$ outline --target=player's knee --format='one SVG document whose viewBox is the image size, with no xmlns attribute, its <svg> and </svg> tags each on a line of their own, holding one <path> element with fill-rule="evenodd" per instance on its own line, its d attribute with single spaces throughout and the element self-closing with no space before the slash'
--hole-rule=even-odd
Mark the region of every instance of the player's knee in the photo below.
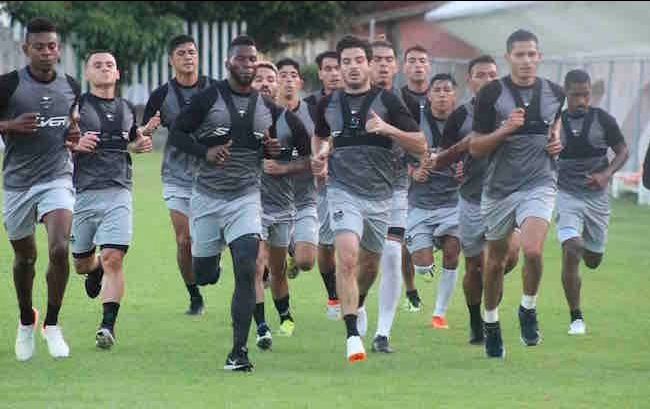
<svg viewBox="0 0 650 409">
<path fill-rule="evenodd" d="M 579 261 L 582 257 L 584 253 L 584 247 L 581 239 L 577 238 L 571 238 L 573 239 L 566 240 L 563 244 L 563 250 L 566 256 L 570 259 L 574 261 Z"/>
<path fill-rule="evenodd" d="M 121 271 L 122 269 L 124 253 L 122 250 L 108 248 L 101 251 L 101 261 L 103 269 L 106 273 L 117 272 Z"/>
<path fill-rule="evenodd" d="M 216 256 L 212 256 L 208 257 L 192 257 L 192 267 L 193 271 L 197 277 L 197 282 L 199 277 L 206 277 L 211 275 L 216 270 L 218 262 Z"/>
<path fill-rule="evenodd" d="M 603 254 L 595 253 L 588 252 L 584 257 L 584 261 L 586 266 L 590 269 L 596 269 L 601 263 L 603 258 Z"/>
<path fill-rule="evenodd" d="M 254 273 L 258 258 L 259 250 L 259 237 L 255 234 L 248 234 L 238 238 L 231 243 L 230 244 L 231 255 L 235 269 L 244 269 L 252 271 Z"/>
<path fill-rule="evenodd" d="M 50 246 L 49 251 L 49 258 L 50 262 L 57 263 L 61 263 L 67 260 L 68 256 L 68 243 L 64 241 L 57 241 Z"/>
<path fill-rule="evenodd" d="M 443 254 L 443 267 L 444 267 L 448 269 L 454 269 L 458 267 L 458 253 L 454 251 L 444 251 Z"/>
<path fill-rule="evenodd" d="M 314 260 L 315 259 L 306 257 L 302 259 L 298 258 L 296 260 L 297 267 L 302 271 L 305 272 L 312 270 L 314 266 Z"/>
<path fill-rule="evenodd" d="M 542 256 L 542 250 L 541 246 L 537 245 L 523 245 L 522 249 L 524 256 L 527 260 L 541 260 Z M 505 264 L 505 259 L 504 261 L 504 266 Z"/>
<path fill-rule="evenodd" d="M 23 255 L 16 255 L 14 262 L 14 268 L 21 270 L 26 269 L 33 269 L 35 265 L 37 258 L 36 253 L 31 254 Z"/>
</svg>

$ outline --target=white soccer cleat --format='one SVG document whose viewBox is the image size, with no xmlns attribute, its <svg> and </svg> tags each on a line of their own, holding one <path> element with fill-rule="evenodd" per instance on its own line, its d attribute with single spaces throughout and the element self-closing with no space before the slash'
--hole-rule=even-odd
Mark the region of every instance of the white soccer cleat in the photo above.
<svg viewBox="0 0 650 409">
<path fill-rule="evenodd" d="M 34 313 L 34 323 L 30 325 L 22 325 L 19 319 L 15 345 L 15 353 L 18 361 L 26 361 L 32 358 L 35 348 L 35 338 L 34 336 L 35 330 L 38 324 L 38 313 L 36 309 L 33 309 Z"/>
<path fill-rule="evenodd" d="M 586 332 L 586 326 L 585 322 L 581 319 L 576 319 L 570 324 L 568 332 L 569 335 L 584 335 Z"/>
<path fill-rule="evenodd" d="M 339 320 L 341 317 L 341 306 L 339 301 L 337 300 L 328 300 L 326 308 L 326 315 L 327 319 L 332 320 Z"/>
<path fill-rule="evenodd" d="M 56 325 L 52 326 L 44 326 L 41 333 L 43 337 L 47 344 L 50 355 L 54 358 L 65 358 L 69 356 L 70 351 L 69 347 L 65 341 L 60 327 L 61 326 Z"/>
<path fill-rule="evenodd" d="M 367 319 L 367 313 L 364 305 L 362 307 L 358 309 L 357 314 L 357 329 L 361 337 L 365 337 L 367 333 L 368 322 Z"/>
<path fill-rule="evenodd" d="M 365 360 L 366 356 L 365 350 L 361 338 L 358 336 L 352 336 L 347 339 L 347 359 L 350 363 L 358 361 L 362 361 Z"/>
</svg>

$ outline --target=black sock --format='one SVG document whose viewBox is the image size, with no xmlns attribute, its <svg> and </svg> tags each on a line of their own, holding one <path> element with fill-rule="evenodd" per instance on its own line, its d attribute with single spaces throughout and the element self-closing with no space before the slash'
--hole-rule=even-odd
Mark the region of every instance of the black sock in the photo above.
<svg viewBox="0 0 650 409">
<path fill-rule="evenodd" d="M 583 319 L 582 313 L 580 309 L 576 309 L 578 310 L 574 310 L 570 311 L 571 317 L 571 322 L 572 322 L 578 319 Z"/>
<path fill-rule="evenodd" d="M 20 307 L 20 318 L 21 324 L 25 326 L 34 324 L 34 312 L 31 306 Z"/>
<path fill-rule="evenodd" d="M 191 299 L 202 298 L 200 291 L 197 285 L 198 284 L 192 283 L 194 284 L 187 284 L 186 287 L 190 296 Z"/>
<path fill-rule="evenodd" d="M 351 337 L 352 336 L 359 336 L 358 330 L 357 327 L 357 315 L 355 314 L 348 314 L 343 317 L 343 318 L 345 322 L 347 334 L 347 338 Z"/>
<path fill-rule="evenodd" d="M 406 293 L 407 298 L 412 302 L 419 301 L 420 299 L 417 289 L 413 289 L 415 290 L 407 290 Z"/>
<path fill-rule="evenodd" d="M 470 316 L 470 322 L 474 324 L 475 323 L 479 323 L 482 321 L 481 314 L 480 309 L 481 311 L 481 303 L 474 305 L 467 304 Z"/>
<path fill-rule="evenodd" d="M 255 304 L 255 309 L 253 314 L 255 321 L 258 327 L 261 324 L 265 323 L 265 313 L 264 309 L 265 305 L 264 302 L 263 302 Z"/>
<path fill-rule="evenodd" d="M 288 295 L 280 299 L 274 301 L 275 306 L 280 318 L 281 323 L 288 319 L 293 321 L 290 312 L 289 295 Z"/>
<path fill-rule="evenodd" d="M 367 294 L 360 294 L 359 297 L 358 308 L 361 308 L 364 304 Z"/>
<path fill-rule="evenodd" d="M 61 306 L 59 304 L 58 306 L 54 305 L 48 303 L 46 317 L 44 323 L 44 325 L 50 326 L 57 325 L 58 321 L 58 317 Z"/>
<path fill-rule="evenodd" d="M 112 302 L 103 303 L 103 318 L 101 323 L 101 327 L 110 329 L 111 331 L 113 330 L 120 306 L 119 303 Z"/>
<path fill-rule="evenodd" d="M 333 268 L 331 271 L 325 274 L 321 274 L 321 276 L 327 291 L 329 300 L 337 300 L 338 298 L 336 292 L 336 282 L 335 271 Z"/>
</svg>

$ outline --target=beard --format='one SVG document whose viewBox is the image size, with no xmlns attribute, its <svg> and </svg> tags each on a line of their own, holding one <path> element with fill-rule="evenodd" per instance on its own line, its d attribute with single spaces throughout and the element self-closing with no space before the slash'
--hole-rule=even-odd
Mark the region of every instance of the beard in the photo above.
<svg viewBox="0 0 650 409">
<path fill-rule="evenodd" d="M 250 77 L 246 78 L 242 76 L 233 69 L 230 69 L 229 72 L 231 76 L 235 81 L 237 84 L 243 87 L 247 87 L 251 85 L 253 83 L 255 76 L 255 72 L 251 73 Z"/>
</svg>

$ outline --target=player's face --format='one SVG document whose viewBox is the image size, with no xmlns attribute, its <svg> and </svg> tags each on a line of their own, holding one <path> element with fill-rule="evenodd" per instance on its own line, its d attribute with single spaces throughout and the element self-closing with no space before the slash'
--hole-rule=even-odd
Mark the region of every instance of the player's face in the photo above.
<svg viewBox="0 0 650 409">
<path fill-rule="evenodd" d="M 361 48 L 349 48 L 343 50 L 340 57 L 342 74 L 345 85 L 352 89 L 359 89 L 369 84 L 370 74 L 370 69 L 369 62 L 366 56 L 365 51 Z"/>
<path fill-rule="evenodd" d="M 404 64 L 404 73 L 409 81 L 418 82 L 425 82 L 431 70 L 430 62 L 427 54 L 419 51 L 412 51 L 407 54 Z"/>
<path fill-rule="evenodd" d="M 434 82 L 428 92 L 428 97 L 432 107 L 435 111 L 449 113 L 453 110 L 455 102 L 455 97 L 456 95 L 454 86 L 449 80 L 440 80 Z"/>
<path fill-rule="evenodd" d="M 258 67 L 252 84 L 252 87 L 257 90 L 263 95 L 269 98 L 274 99 L 277 97 L 279 85 L 277 79 L 277 75 L 274 70 L 266 67 Z"/>
<path fill-rule="evenodd" d="M 373 56 L 371 64 L 372 74 L 372 80 L 375 85 L 384 88 L 392 88 L 393 78 L 397 72 L 397 64 L 394 51 L 390 48 L 386 47 L 375 47 L 373 50 Z"/>
<path fill-rule="evenodd" d="M 336 58 L 324 58 L 322 61 L 322 66 L 319 70 L 318 75 L 321 82 L 327 94 L 334 90 L 342 87 L 341 74 L 340 66 Z"/>
<path fill-rule="evenodd" d="M 570 113 L 585 113 L 587 110 L 590 102 L 591 94 L 591 84 L 588 82 L 584 83 L 576 83 L 570 84 L 567 90 L 567 108 Z"/>
<path fill-rule="evenodd" d="M 109 53 L 97 53 L 92 55 L 91 56 L 86 65 L 86 79 L 94 86 L 99 87 L 114 86 L 119 78 L 119 75 L 115 58 Z"/>
<path fill-rule="evenodd" d="M 285 65 L 280 68 L 278 74 L 278 79 L 280 90 L 281 95 L 288 100 L 293 98 L 297 96 L 302 88 L 303 82 L 297 70 L 294 66 L 289 65 Z"/>
<path fill-rule="evenodd" d="M 473 66 L 471 71 L 468 77 L 468 83 L 469 87 L 474 95 L 478 93 L 481 87 L 498 77 L 496 64 L 490 63 L 478 63 Z"/>
<path fill-rule="evenodd" d="M 518 41 L 513 43 L 511 51 L 506 54 L 506 59 L 510 62 L 512 75 L 516 78 L 523 80 L 527 80 L 535 77 L 536 75 L 537 67 L 541 60 L 541 54 L 538 49 L 536 41 Z"/>
<path fill-rule="evenodd" d="M 40 71 L 49 71 L 53 69 L 58 62 L 60 54 L 58 35 L 54 32 L 48 33 L 39 33 L 29 34 L 27 41 L 23 46 L 23 50 L 30 62 L 30 65 Z"/>
<path fill-rule="evenodd" d="M 174 68 L 177 73 L 188 74 L 192 74 L 198 72 L 198 52 L 195 44 L 191 42 L 182 44 L 175 48 L 170 57 L 170 63 Z"/>
<path fill-rule="evenodd" d="M 255 46 L 236 46 L 231 50 L 231 54 L 229 58 L 226 62 L 226 66 L 235 82 L 241 86 L 250 86 L 255 76 L 255 66 L 257 62 L 257 51 Z"/>
</svg>

